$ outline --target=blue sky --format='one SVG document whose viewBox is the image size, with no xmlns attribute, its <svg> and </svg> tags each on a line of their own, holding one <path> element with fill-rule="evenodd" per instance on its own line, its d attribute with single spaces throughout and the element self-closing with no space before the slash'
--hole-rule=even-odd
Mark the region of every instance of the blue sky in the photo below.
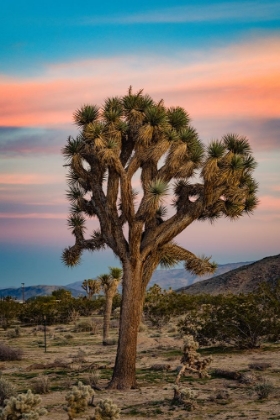
<svg viewBox="0 0 280 420">
<path fill-rule="evenodd" d="M 240 1 L 195 2 L 185 1 L 99 2 L 49 1 L 44 4 L 33 1 L 14 1 L 1 4 L 0 83 L 1 94 L 0 101 L 0 287 L 39 284 L 66 284 L 106 272 L 108 265 L 119 265 L 110 252 L 85 255 L 83 264 L 71 270 L 63 266 L 60 260 L 61 250 L 73 242 L 66 226 L 68 207 L 65 198 L 65 171 L 60 151 L 68 136 L 76 133 L 72 118 L 73 111 L 84 103 L 102 103 L 105 98 L 112 95 L 123 95 L 130 84 L 136 89 L 142 88 L 157 100 L 163 98 L 168 106 L 182 105 L 190 114 L 193 122 L 205 143 L 228 132 L 236 132 L 248 136 L 259 165 L 255 174 L 260 185 L 260 205 L 254 215 L 233 223 L 223 220 L 213 226 L 199 222 L 180 235 L 179 241 L 191 251 L 212 256 L 219 263 L 254 260 L 279 253 L 280 209 L 279 159 L 280 155 L 280 2 Z"/>
</svg>

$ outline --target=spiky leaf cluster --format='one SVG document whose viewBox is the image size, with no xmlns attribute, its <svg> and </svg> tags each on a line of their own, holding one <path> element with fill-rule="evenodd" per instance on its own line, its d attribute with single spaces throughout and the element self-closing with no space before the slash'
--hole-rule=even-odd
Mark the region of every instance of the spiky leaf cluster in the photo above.
<svg viewBox="0 0 280 420">
<path fill-rule="evenodd" d="M 128 259 L 133 255 L 145 263 L 144 271 L 150 276 L 151 267 L 156 267 L 160 262 L 165 266 L 170 266 L 180 261 L 186 261 L 186 268 L 197 274 L 214 271 L 215 267 L 207 258 L 197 258 L 187 251 L 185 253 L 173 244 L 173 239 L 196 220 L 207 220 L 211 222 L 223 216 L 233 219 L 252 212 L 258 204 L 256 194 L 258 185 L 252 176 L 256 163 L 251 153 L 251 148 L 246 138 L 235 134 L 227 134 L 220 140 L 213 140 L 206 149 L 195 128 L 190 125 L 190 117 L 182 107 L 166 107 L 163 101 L 157 102 L 141 91 L 134 93 L 130 87 L 128 93 L 122 97 L 107 98 L 101 108 L 94 105 L 84 105 L 74 113 L 74 120 L 81 130 L 76 139 L 69 138 L 63 152 L 69 169 L 67 198 L 70 202 L 70 213 L 67 224 L 75 238 L 75 245 L 65 250 L 62 258 L 67 265 L 72 266 L 79 262 L 81 253 L 84 249 L 95 250 L 108 246 L 122 262 Z M 100 227 L 98 236 L 94 233 L 86 238 L 86 222 L 89 217 L 97 217 Z M 174 208 L 175 214 L 168 215 L 167 209 L 168 197 Z M 136 193 L 132 186 L 135 179 L 141 187 Z M 123 233 L 126 224 L 128 234 Z M 196 183 L 192 180 L 196 174 Z"/>
</svg>

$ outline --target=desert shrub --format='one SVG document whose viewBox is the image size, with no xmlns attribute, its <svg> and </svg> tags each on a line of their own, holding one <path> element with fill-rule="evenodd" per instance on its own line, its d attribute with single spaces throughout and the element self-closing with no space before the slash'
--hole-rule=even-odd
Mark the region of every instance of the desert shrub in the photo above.
<svg viewBox="0 0 280 420">
<path fill-rule="evenodd" d="M 173 388 L 174 393 L 173 398 L 173 403 L 177 404 L 181 404 L 184 405 L 185 409 L 188 411 L 193 411 L 197 406 L 195 400 L 197 396 L 197 393 L 193 390 L 189 388 L 182 388 L 177 385 L 176 384 Z"/>
<path fill-rule="evenodd" d="M 121 306 L 122 296 L 121 294 L 117 292 L 114 296 L 113 298 L 112 309 L 113 313 L 116 309 L 120 309 Z"/>
<path fill-rule="evenodd" d="M 143 332 L 147 331 L 148 327 L 143 323 L 141 322 L 139 325 L 138 330 L 139 332 Z"/>
<path fill-rule="evenodd" d="M 103 342 L 103 345 L 108 346 L 112 346 L 117 344 L 117 340 L 112 338 L 112 339 L 110 338 L 105 341 L 107 342 Z"/>
<path fill-rule="evenodd" d="M 208 302 L 204 304 L 199 308 L 193 309 L 186 314 L 185 319 L 179 321 L 178 326 L 181 334 L 192 334 L 201 345 L 207 345 L 221 343 L 237 346 L 239 348 L 258 348 L 262 342 L 273 336 L 277 336 L 280 332 L 280 305 L 271 305 L 271 299 L 270 301 L 265 298 L 262 292 L 258 292 L 246 295 L 235 295 L 217 296 L 208 298 Z M 256 318 L 256 310 L 258 314 Z"/>
<path fill-rule="evenodd" d="M 120 307 L 117 307 L 112 313 L 112 317 L 117 320 L 119 320 L 120 316 Z"/>
<path fill-rule="evenodd" d="M 197 306 L 197 298 L 192 296 L 180 293 L 176 293 L 171 290 L 166 291 L 162 289 L 156 284 L 147 291 L 145 299 L 144 308 L 144 313 L 145 319 L 151 323 L 154 327 L 160 328 L 164 325 L 168 323 L 172 317 L 176 317 L 183 314 Z"/>
<path fill-rule="evenodd" d="M 98 370 L 94 369 L 90 371 L 87 378 L 87 382 L 91 387 L 92 388 L 98 388 L 98 384 L 100 379 L 100 372 Z"/>
<path fill-rule="evenodd" d="M 74 336 L 72 334 L 68 333 L 69 334 L 65 334 L 64 337 L 65 339 L 70 340 L 74 338 Z"/>
<path fill-rule="evenodd" d="M 261 378 L 258 383 L 254 386 L 254 389 L 257 394 L 259 399 L 261 400 L 263 399 L 267 399 L 271 394 L 274 390 L 274 386 L 271 381 L 265 378 Z"/>
<path fill-rule="evenodd" d="M 118 319 L 114 319 L 110 321 L 110 327 L 116 329 L 120 328 L 119 327 L 119 321 Z"/>
<path fill-rule="evenodd" d="M 93 323 L 85 320 L 75 324 L 74 331 L 77 332 L 88 332 L 92 330 L 93 328 Z"/>
<path fill-rule="evenodd" d="M 20 360 L 22 359 L 23 351 L 20 349 L 16 349 L 9 346 L 3 343 L 0 343 L 0 360 L 5 361 L 11 361 Z"/>
<path fill-rule="evenodd" d="M 9 381 L 0 376 L 0 406 L 3 406 L 5 400 L 16 394 L 16 391 L 14 385 Z"/>
<path fill-rule="evenodd" d="M 254 362 L 256 363 L 252 363 L 248 365 L 249 369 L 251 369 L 261 371 L 265 370 L 271 367 L 272 366 L 271 363 L 263 362 Z"/>
<path fill-rule="evenodd" d="M 89 404 L 89 403 L 93 403 L 94 392 L 92 388 L 87 385 L 83 385 L 83 383 L 79 381 L 78 386 L 73 386 L 72 390 L 68 392 L 65 398 L 67 402 L 67 407 L 64 409 L 67 411 L 69 420 L 71 420 L 78 416 L 81 413 L 85 411 Z"/>
<path fill-rule="evenodd" d="M 240 374 L 239 382 L 244 384 L 249 385 L 254 384 L 257 380 L 257 378 L 255 374 L 251 372 L 248 373 L 246 372 Z"/>
<path fill-rule="evenodd" d="M 104 296 L 99 296 L 97 299 L 91 300 L 85 298 L 81 298 L 75 299 L 75 307 L 79 312 L 81 316 L 83 316 L 87 317 L 92 315 L 100 310 L 104 306 L 105 300 Z"/>
<path fill-rule="evenodd" d="M 10 327 L 11 323 L 16 319 L 20 311 L 21 305 L 20 303 L 15 301 L 11 299 L 6 298 L 6 299 L 0 301 L 0 326 L 5 330 Z"/>
<path fill-rule="evenodd" d="M 228 390 L 224 389 L 218 389 L 220 390 L 216 390 L 209 396 L 209 400 L 213 402 L 217 400 L 227 400 L 227 402 L 230 398 L 230 392 Z"/>
<path fill-rule="evenodd" d="M 72 355 L 72 361 L 76 363 L 84 363 L 86 362 L 85 355 L 86 357 L 86 352 L 81 349 L 79 349 L 77 353 Z"/>
<path fill-rule="evenodd" d="M 76 299 L 71 297 L 63 300 L 59 300 L 54 297 L 56 296 L 38 296 L 38 297 L 30 299 L 22 306 L 19 316 L 20 321 L 24 323 L 33 325 L 40 324 L 44 324 L 44 317 L 46 317 L 47 323 L 49 325 L 60 323 L 67 324 L 73 321 L 73 316 L 81 315 L 77 307 Z"/>
<path fill-rule="evenodd" d="M 37 395 L 34 395 L 31 390 L 28 390 L 26 394 L 20 394 L 15 397 L 13 396 L 6 400 L 5 401 L 5 407 L 0 410 L 0 419 L 3 420 L 10 420 L 8 419 L 15 420 L 20 419 L 33 420 L 37 420 L 43 415 L 47 413 L 46 409 L 38 407 L 41 402 L 41 398 Z"/>
<path fill-rule="evenodd" d="M 117 405 L 113 403 L 110 399 L 104 399 L 106 400 L 101 400 L 96 407 L 94 416 L 91 416 L 86 419 L 88 420 L 116 420 L 120 419 L 120 410 Z"/>
<path fill-rule="evenodd" d="M 45 394 L 49 392 L 49 380 L 47 376 L 39 375 L 34 381 L 32 385 L 32 391 L 36 393 L 37 394 Z"/>
<path fill-rule="evenodd" d="M 6 337 L 10 339 L 12 339 L 20 337 L 21 333 L 21 330 L 19 326 L 16 327 L 12 330 L 8 330 L 6 334 Z"/>
</svg>

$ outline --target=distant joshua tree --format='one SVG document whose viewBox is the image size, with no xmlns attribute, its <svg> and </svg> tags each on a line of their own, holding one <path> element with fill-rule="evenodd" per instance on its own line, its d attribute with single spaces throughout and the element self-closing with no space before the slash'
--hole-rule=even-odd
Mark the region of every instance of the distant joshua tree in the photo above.
<svg viewBox="0 0 280 420">
<path fill-rule="evenodd" d="M 100 281 L 93 279 L 85 279 L 82 284 L 81 287 L 86 291 L 87 297 L 90 301 L 91 300 L 93 296 L 99 292 L 101 288 L 101 284 Z"/>
<path fill-rule="evenodd" d="M 108 344 L 110 324 L 110 320 L 112 309 L 113 299 L 117 291 L 117 288 L 122 278 L 122 269 L 115 267 L 110 267 L 110 274 L 103 274 L 98 277 L 101 283 L 101 286 L 104 291 L 106 300 L 105 305 L 104 317 L 103 332 L 103 343 L 104 345 Z"/>
<path fill-rule="evenodd" d="M 180 107 L 165 108 L 163 100 L 157 102 L 141 91 L 134 93 L 131 88 L 124 97 L 113 97 L 106 99 L 102 108 L 92 105 L 84 105 L 74 113 L 74 120 L 81 130 L 76 138 L 69 137 L 63 151 L 69 170 L 68 178 L 69 188 L 67 193 L 71 206 L 68 224 L 75 238 L 75 244 L 63 252 L 63 260 L 69 267 L 78 264 L 83 250 L 97 251 L 108 246 L 120 260 L 123 270 L 121 315 L 117 356 L 110 387 L 122 389 L 136 386 L 135 370 L 138 326 L 140 322 L 146 288 L 156 267 L 160 264 L 170 267 L 184 260 L 186 269 L 198 275 L 214 271 L 217 266 L 206 257 L 200 258 L 175 243 L 174 239 L 195 221 L 213 221 L 223 216 L 233 220 L 253 211 L 258 201 L 256 197 L 257 184 L 251 175 L 257 164 L 251 154 L 251 148 L 246 138 L 233 134 L 227 134 L 220 140 L 214 140 L 205 148 L 196 131 L 190 124 L 189 115 Z M 86 238 L 86 218 L 97 217 L 101 230 L 95 230 Z M 169 194 L 172 208 L 169 212 L 163 204 Z M 138 192 L 134 189 L 134 185 L 139 185 Z"/>
</svg>

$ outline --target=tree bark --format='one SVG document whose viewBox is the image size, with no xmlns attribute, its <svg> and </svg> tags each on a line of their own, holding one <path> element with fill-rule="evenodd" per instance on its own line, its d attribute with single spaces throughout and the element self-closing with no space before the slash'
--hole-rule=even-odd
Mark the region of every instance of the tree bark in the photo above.
<svg viewBox="0 0 280 420">
<path fill-rule="evenodd" d="M 121 312 L 120 323 L 118 347 L 114 370 L 112 378 L 108 386 L 111 389 L 129 389 L 137 387 L 136 380 L 136 365 L 138 328 L 141 320 L 145 291 L 145 287 L 142 280 L 143 269 L 141 264 L 138 262 L 134 268 L 129 264 L 125 264 L 123 268 L 123 292 Z"/>
<path fill-rule="evenodd" d="M 113 297 L 112 293 L 108 292 L 106 294 L 106 299 L 104 315 L 103 330 L 103 345 L 106 345 L 108 341 L 109 337 L 110 321 L 112 309 Z"/>
</svg>

